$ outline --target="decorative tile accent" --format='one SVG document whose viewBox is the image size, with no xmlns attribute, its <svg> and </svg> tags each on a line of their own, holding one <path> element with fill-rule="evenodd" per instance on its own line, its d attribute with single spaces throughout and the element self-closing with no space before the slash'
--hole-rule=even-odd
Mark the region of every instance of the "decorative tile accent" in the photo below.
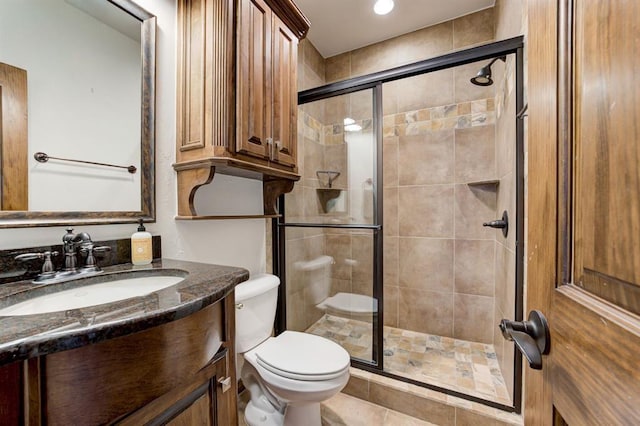
<svg viewBox="0 0 640 426">
<path fill-rule="evenodd" d="M 383 138 L 410 135 L 424 135 L 434 130 L 449 129 L 458 129 L 495 124 L 496 106 L 495 97 L 473 101 L 421 109 L 383 116 Z M 299 112 L 303 116 L 304 130 L 304 136 L 316 142 L 328 145 L 339 143 L 344 143 L 344 126 L 340 123 L 335 123 L 323 125 L 304 111 Z M 373 130 L 373 119 L 362 119 L 353 123 L 362 126 L 362 132 L 368 132 Z"/>
<path fill-rule="evenodd" d="M 448 129 L 458 129 L 495 124 L 496 98 L 487 98 L 473 101 L 434 107 L 385 116 L 383 120 L 383 137 L 388 137 L 410 135 L 423 135 L 435 130 Z"/>
<path fill-rule="evenodd" d="M 493 345 L 416 332 L 384 326 L 384 354 L 385 371 L 434 385 L 508 405 L 512 404 L 504 379 L 501 372 Z M 348 350 L 352 357 L 368 360 L 372 358 L 372 324 L 366 322 L 329 315 L 324 315 L 321 319 L 308 328 L 307 332 L 328 338 L 340 344 Z"/>
</svg>

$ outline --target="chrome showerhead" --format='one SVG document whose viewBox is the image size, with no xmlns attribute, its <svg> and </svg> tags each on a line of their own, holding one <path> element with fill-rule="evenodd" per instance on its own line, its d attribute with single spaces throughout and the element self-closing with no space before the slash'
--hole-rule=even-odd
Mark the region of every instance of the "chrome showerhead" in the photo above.
<svg viewBox="0 0 640 426">
<path fill-rule="evenodd" d="M 475 85 L 482 86 L 489 86 L 493 84 L 491 66 L 496 61 L 499 59 L 505 62 L 507 57 L 503 56 L 492 59 L 490 63 L 480 69 L 476 75 L 476 76 L 470 79 L 471 83 Z"/>
</svg>

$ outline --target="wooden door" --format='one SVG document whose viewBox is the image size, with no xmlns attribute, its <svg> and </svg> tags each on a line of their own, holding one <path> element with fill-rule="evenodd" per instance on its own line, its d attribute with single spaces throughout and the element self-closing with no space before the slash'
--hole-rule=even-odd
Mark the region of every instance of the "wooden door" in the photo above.
<svg viewBox="0 0 640 426">
<path fill-rule="evenodd" d="M 27 101 L 27 71 L 4 63 L 0 63 L 0 210 L 24 211 L 28 209 L 28 169 L 27 158 L 28 154 Z"/>
<path fill-rule="evenodd" d="M 272 74 L 271 67 L 272 59 L 271 55 L 272 43 L 272 12 L 264 0 L 240 0 L 238 6 L 238 49 L 237 56 L 238 60 L 237 89 L 238 96 L 237 107 L 237 137 L 236 152 L 266 159 L 270 158 L 272 134 L 271 124 L 272 110 Z"/>
<path fill-rule="evenodd" d="M 273 66 L 272 70 L 273 84 L 273 130 L 274 152 L 272 161 L 278 164 L 295 167 L 296 161 L 297 115 L 297 54 L 298 40 L 283 22 L 274 14 L 273 19 L 273 48 L 272 52 Z"/>
<path fill-rule="evenodd" d="M 540 310 L 547 315 L 551 332 L 551 350 L 539 373 L 528 368 L 525 379 L 525 424 L 540 425 L 565 422 L 570 425 L 640 425 L 640 76 L 639 2 L 628 0 L 531 0 L 529 4 L 529 42 L 528 225 L 527 244 L 528 279 L 527 308 Z"/>
</svg>

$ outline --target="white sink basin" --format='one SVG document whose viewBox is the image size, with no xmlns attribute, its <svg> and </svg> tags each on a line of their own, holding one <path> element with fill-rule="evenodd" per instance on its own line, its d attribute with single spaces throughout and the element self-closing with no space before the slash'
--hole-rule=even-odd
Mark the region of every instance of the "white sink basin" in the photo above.
<svg viewBox="0 0 640 426">
<path fill-rule="evenodd" d="M 136 278 L 130 278 L 107 282 L 88 285 L 41 296 L 0 309 L 0 316 L 21 316 L 62 311 L 98 305 L 141 296 L 172 286 L 184 280 L 185 276 L 163 276 L 155 275 Z"/>
</svg>

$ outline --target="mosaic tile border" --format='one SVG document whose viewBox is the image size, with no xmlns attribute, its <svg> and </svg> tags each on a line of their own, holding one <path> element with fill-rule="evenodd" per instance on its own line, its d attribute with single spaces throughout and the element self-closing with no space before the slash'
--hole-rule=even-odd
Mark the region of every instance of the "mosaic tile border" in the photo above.
<svg viewBox="0 0 640 426">
<path fill-rule="evenodd" d="M 479 126 L 494 125 L 496 121 L 496 97 L 422 109 L 383 116 L 383 137 L 409 136 L 423 134 L 427 132 L 448 129 L 461 129 Z M 344 143 L 345 130 L 343 124 L 332 124 L 324 125 L 318 120 L 306 112 L 302 110 L 299 112 L 298 129 L 303 137 L 317 143 L 325 145 L 332 145 Z M 373 130 L 373 119 L 363 119 L 353 122 L 361 127 L 361 132 L 369 132 Z"/>
</svg>

